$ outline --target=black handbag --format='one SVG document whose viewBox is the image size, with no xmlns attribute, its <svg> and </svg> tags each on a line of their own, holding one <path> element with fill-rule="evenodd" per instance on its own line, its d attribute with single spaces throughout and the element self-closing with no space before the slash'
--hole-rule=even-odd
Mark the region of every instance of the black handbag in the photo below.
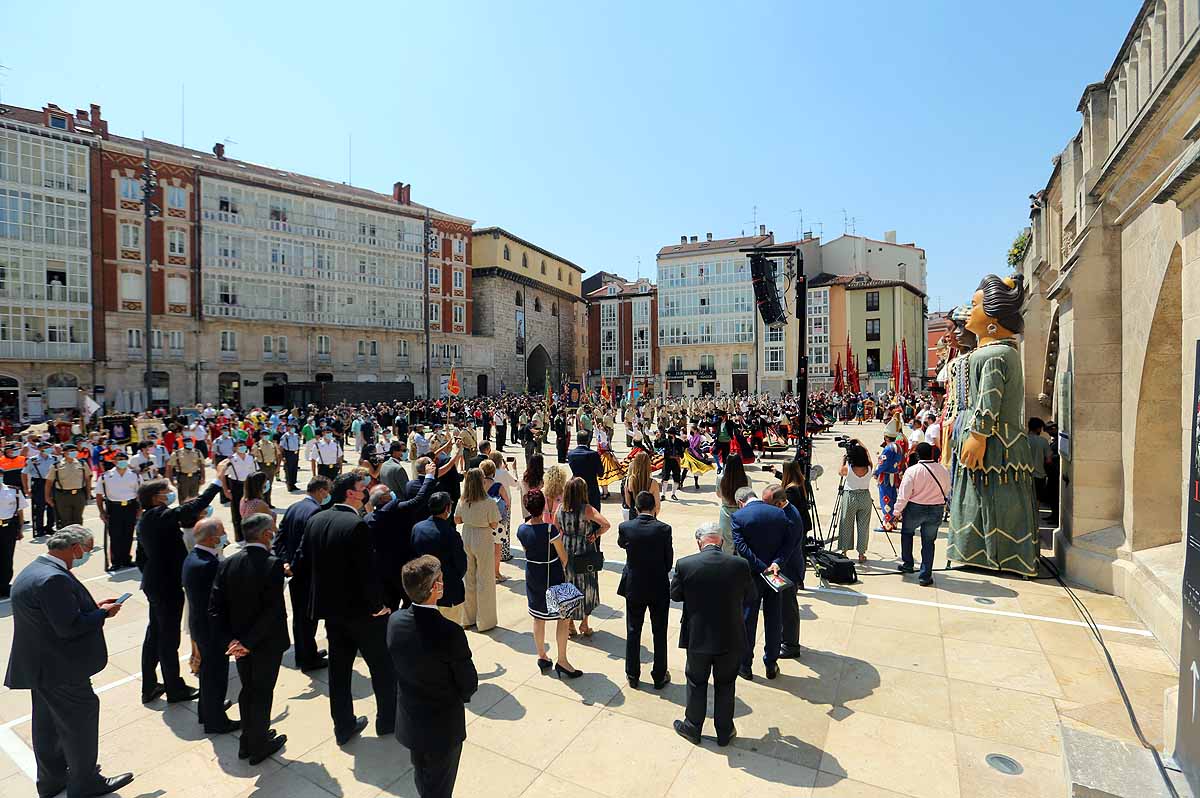
<svg viewBox="0 0 1200 798">
<path fill-rule="evenodd" d="M 833 584 L 852 584 L 858 581 L 855 565 L 850 559 L 839 553 L 827 550 L 820 550 L 812 556 L 814 570 L 819 578 Z"/>
<path fill-rule="evenodd" d="M 598 573 L 603 570 L 604 564 L 604 557 L 601 551 L 596 551 L 570 555 L 569 560 L 570 567 L 573 573 L 577 575 Z"/>
</svg>

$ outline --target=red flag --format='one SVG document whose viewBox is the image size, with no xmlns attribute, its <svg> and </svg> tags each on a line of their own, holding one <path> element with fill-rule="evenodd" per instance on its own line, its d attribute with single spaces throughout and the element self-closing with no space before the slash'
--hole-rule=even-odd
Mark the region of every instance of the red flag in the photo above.
<svg viewBox="0 0 1200 798">
<path fill-rule="evenodd" d="M 900 379 L 899 368 L 899 359 L 898 348 L 893 343 L 893 355 L 891 365 L 889 382 L 890 382 L 892 390 L 898 393 L 902 391 L 902 387 Z"/>
<path fill-rule="evenodd" d="M 856 393 L 861 391 L 860 373 L 858 359 L 856 355 L 853 363 L 853 367 L 851 375 L 851 390 Z"/>
<path fill-rule="evenodd" d="M 460 384 L 457 375 L 456 370 L 452 367 L 448 382 L 447 389 L 450 394 L 454 396 L 458 396 L 461 390 Z"/>
<path fill-rule="evenodd" d="M 911 377 L 909 371 L 909 363 L 907 350 L 906 339 L 902 339 L 902 347 L 901 362 L 903 389 L 904 393 L 909 394 L 912 392 Z"/>
<path fill-rule="evenodd" d="M 602 380 L 600 393 L 600 397 L 602 401 L 606 402 L 610 402 L 610 395 L 606 379 L 602 374 Z"/>
<path fill-rule="evenodd" d="M 840 394 L 844 391 L 844 382 L 842 368 L 842 362 L 841 353 L 838 353 L 836 364 L 833 388 L 833 392 Z"/>
</svg>

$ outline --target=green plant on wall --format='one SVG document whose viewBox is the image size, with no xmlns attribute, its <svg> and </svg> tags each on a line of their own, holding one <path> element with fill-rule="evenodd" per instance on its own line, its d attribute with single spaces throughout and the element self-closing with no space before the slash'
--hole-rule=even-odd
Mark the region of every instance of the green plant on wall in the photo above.
<svg viewBox="0 0 1200 798">
<path fill-rule="evenodd" d="M 1014 240 L 1007 256 L 1007 262 L 1010 267 L 1017 267 L 1023 259 L 1030 243 L 1030 234 L 1028 230 L 1023 230 Z"/>
</svg>

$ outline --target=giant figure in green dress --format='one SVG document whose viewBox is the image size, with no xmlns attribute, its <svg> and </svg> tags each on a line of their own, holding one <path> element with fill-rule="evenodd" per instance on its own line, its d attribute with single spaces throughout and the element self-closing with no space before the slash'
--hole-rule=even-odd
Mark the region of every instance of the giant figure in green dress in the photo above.
<svg viewBox="0 0 1200 798">
<path fill-rule="evenodd" d="M 1025 294 L 1021 276 L 1005 279 L 989 274 L 974 295 L 966 328 L 978 337 L 978 348 L 970 354 L 967 366 L 969 392 L 960 442 L 959 456 L 952 489 L 948 555 L 951 560 L 970 565 L 1034 576 L 1038 571 L 1039 533 L 1034 506 L 1032 453 L 1025 434 L 1023 372 L 1015 337 L 1024 330 L 1020 310 Z"/>
</svg>

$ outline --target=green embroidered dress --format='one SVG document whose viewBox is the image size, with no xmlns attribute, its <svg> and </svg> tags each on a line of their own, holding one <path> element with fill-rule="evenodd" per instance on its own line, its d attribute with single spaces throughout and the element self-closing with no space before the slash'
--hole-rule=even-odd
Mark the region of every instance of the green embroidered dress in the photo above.
<svg viewBox="0 0 1200 798">
<path fill-rule="evenodd" d="M 971 431 L 988 437 L 981 469 L 969 470 L 959 461 L 955 469 L 951 500 L 948 557 L 960 563 L 1036 576 L 1040 540 L 1034 502 L 1032 453 L 1024 430 L 1024 386 L 1021 361 L 1015 341 L 1005 340 L 980 347 L 969 355 L 967 374 L 971 391 L 966 407 L 960 409 L 965 424 L 955 444 L 960 447 Z"/>
</svg>

